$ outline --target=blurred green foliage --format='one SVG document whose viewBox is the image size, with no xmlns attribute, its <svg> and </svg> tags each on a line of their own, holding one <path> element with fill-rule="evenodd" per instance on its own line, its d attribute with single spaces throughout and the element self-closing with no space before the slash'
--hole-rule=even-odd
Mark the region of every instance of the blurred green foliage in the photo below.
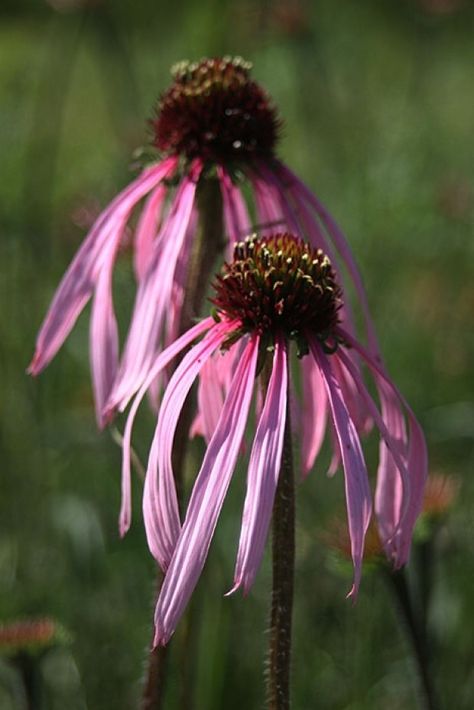
<svg viewBox="0 0 474 710">
<path fill-rule="evenodd" d="M 457 475 L 461 483 L 460 500 L 437 538 L 429 617 L 436 680 L 443 707 L 474 708 L 474 575 L 471 533 L 474 514 L 473 453 L 474 420 L 472 315 L 474 307 L 473 174 L 472 133 L 473 4 L 467 0 L 318 0 L 200 0 L 114 3 L 97 0 L 4 0 L 0 11 L 1 215 L 0 269 L 1 457 L 0 617 L 2 621 L 40 615 L 54 616 L 72 632 L 73 645 L 48 657 L 42 667 L 47 709 L 122 709 L 136 707 L 151 629 L 155 568 L 146 548 L 140 513 L 140 482 L 135 483 L 135 522 L 124 542 L 117 537 L 120 455 L 109 434 L 96 432 L 89 384 L 87 315 L 82 317 L 56 360 L 36 382 L 24 375 L 37 330 L 55 286 L 85 232 L 85 223 L 129 180 L 133 149 L 147 142 L 146 120 L 175 60 L 225 53 L 240 54 L 253 61 L 255 74 L 273 96 L 286 120 L 280 155 L 313 187 L 345 229 L 362 268 L 388 367 L 422 421 L 428 437 L 432 469 Z M 321 465 L 299 489 L 294 658 L 294 707 L 339 710 L 417 709 L 417 683 L 406 640 L 383 584 L 375 575 L 366 575 L 356 607 L 345 602 L 351 572 L 335 569 L 321 536 L 334 516 L 344 514 L 342 476 L 327 481 Z M 191 675 L 195 710 L 263 706 L 263 663 L 270 575 L 267 561 L 249 598 L 222 598 L 231 583 L 246 474 L 241 467 L 225 507 L 206 570 L 192 604 L 197 625 L 183 655 L 184 627 L 178 630 L 171 652 L 167 708 L 184 708 L 183 677 Z M 0 708 L 23 708 L 18 678 L 6 664 L 0 665 Z M 127 259 L 122 260 L 116 279 L 118 309 L 128 312 L 134 289 Z M 137 449 L 144 458 L 154 421 L 145 411 L 137 431 Z M 373 469 L 377 448 L 371 440 L 369 461 Z"/>
</svg>

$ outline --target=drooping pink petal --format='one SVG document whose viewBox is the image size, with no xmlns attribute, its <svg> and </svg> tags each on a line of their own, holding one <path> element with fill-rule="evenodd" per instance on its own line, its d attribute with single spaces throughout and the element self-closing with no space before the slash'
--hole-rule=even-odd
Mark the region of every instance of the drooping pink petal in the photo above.
<svg viewBox="0 0 474 710">
<path fill-rule="evenodd" d="M 103 411 L 111 390 L 116 374 L 118 362 L 118 333 L 117 324 L 113 307 L 112 290 L 112 274 L 117 244 L 112 244 L 108 249 L 107 259 L 98 276 L 93 301 L 90 325 L 90 356 L 96 415 L 99 428 L 103 428 L 107 422 L 103 415 Z"/>
<path fill-rule="evenodd" d="M 326 429 L 327 415 L 327 399 L 325 387 L 319 368 L 311 357 L 304 357 L 301 362 L 303 387 L 302 396 L 303 400 L 302 421 L 301 461 L 303 477 L 306 477 L 313 466 L 323 442 Z"/>
<path fill-rule="evenodd" d="M 165 644 L 173 633 L 202 571 L 221 508 L 235 467 L 249 411 L 254 383 L 258 349 L 258 337 L 253 337 L 245 349 L 238 365 L 215 432 L 208 447 L 194 486 L 183 527 L 160 593 L 155 613 L 155 645 Z"/>
<path fill-rule="evenodd" d="M 267 221 L 272 219 L 275 223 L 273 230 L 278 229 L 282 232 L 285 228 L 291 233 L 299 235 L 303 233 L 301 227 L 299 216 L 297 211 L 288 198 L 288 194 L 282 188 L 281 182 L 277 173 L 267 167 L 266 162 L 260 161 L 257 164 L 257 172 L 250 176 L 254 186 L 260 206 L 258 210 L 262 217 L 267 216 Z"/>
<path fill-rule="evenodd" d="M 135 235 L 134 252 L 134 266 L 138 281 L 142 278 L 145 273 L 150 260 L 153 249 L 153 244 L 158 233 L 162 206 L 168 190 L 164 184 L 160 184 L 149 196 L 146 201 L 137 224 Z"/>
<path fill-rule="evenodd" d="M 374 326 L 371 318 L 365 290 L 361 276 L 347 241 L 341 230 L 329 212 L 308 187 L 286 166 L 277 160 L 276 166 L 281 177 L 290 186 L 299 192 L 302 200 L 306 201 L 315 211 L 334 243 L 352 279 L 362 308 L 369 346 L 376 359 L 380 358 L 377 339 Z"/>
<path fill-rule="evenodd" d="M 414 525 L 422 507 L 428 465 L 426 444 L 422 429 L 408 404 L 377 361 L 357 340 L 341 328 L 338 328 L 339 333 L 367 363 L 376 380 L 382 407 L 382 413 L 388 429 L 400 443 L 400 449 L 406 461 L 406 467 L 410 475 L 409 504 L 400 503 L 395 511 L 390 505 L 389 496 L 395 489 L 400 502 L 402 497 L 402 485 L 393 456 L 385 445 L 385 459 L 381 460 L 379 471 L 378 490 L 379 505 L 377 513 L 381 531 L 387 530 L 392 537 L 396 533 L 396 545 L 391 544 L 391 537 L 386 542 L 387 551 L 393 555 L 396 566 L 404 565 L 408 559 Z M 408 441 L 405 432 L 403 417 L 397 402 L 404 407 L 408 419 L 410 435 Z M 405 516 L 400 514 L 406 508 Z"/>
<path fill-rule="evenodd" d="M 372 430 L 373 422 L 367 408 L 367 402 L 360 392 L 352 376 L 349 375 L 345 366 L 345 360 L 336 357 L 332 359 L 332 365 L 337 379 L 341 387 L 343 397 L 351 417 L 360 435 L 368 434 Z M 352 369 L 359 370 L 359 364 L 354 357 L 355 361 L 351 360 L 351 365 Z"/>
<path fill-rule="evenodd" d="M 217 349 L 232 330 L 232 326 L 225 322 L 213 325 L 204 339 L 187 353 L 171 378 L 163 397 L 149 457 L 143 497 L 143 512 L 148 545 L 153 555 L 164 571 L 168 568 L 181 528 L 175 483 L 172 464 L 172 456 L 174 437 L 180 414 L 189 391 L 199 372 L 211 355 Z"/>
<path fill-rule="evenodd" d="M 329 417 L 327 425 L 330 437 L 332 453 L 331 459 L 327 470 L 326 475 L 330 478 L 334 477 L 341 465 L 342 459 L 340 447 L 335 428 L 333 418 Z"/>
<path fill-rule="evenodd" d="M 275 345 L 274 362 L 263 409 L 257 428 L 250 457 L 247 480 L 247 487 L 236 566 L 234 576 L 234 585 L 229 595 L 242 585 L 246 595 L 253 583 L 261 561 L 268 532 L 280 470 L 286 421 L 288 378 L 287 353 L 283 339 L 278 339 Z"/>
<path fill-rule="evenodd" d="M 187 176 L 183 179 L 175 197 L 170 213 L 162 227 L 164 234 L 158 238 L 147 272 L 139 284 L 131 323 L 118 375 L 108 405 L 109 410 L 117 408 L 122 411 L 145 378 L 158 349 L 159 341 L 172 291 L 176 266 L 192 213 L 197 183 L 202 167 L 202 162 L 197 160 L 192 165 Z"/>
<path fill-rule="evenodd" d="M 224 226 L 232 248 L 233 242 L 239 241 L 251 232 L 251 225 L 245 201 L 240 190 L 232 181 L 230 176 L 221 165 L 217 170 L 220 183 L 223 204 Z"/>
<path fill-rule="evenodd" d="M 370 487 L 364 458 L 358 435 L 343 399 L 340 387 L 335 377 L 327 357 L 316 339 L 310 337 L 309 341 L 310 349 L 320 369 L 326 388 L 330 408 L 340 448 L 344 468 L 348 521 L 351 544 L 351 552 L 354 568 L 354 576 L 353 585 L 348 596 L 355 598 L 357 594 L 360 582 L 365 537 L 370 520 L 372 508 Z"/>
<path fill-rule="evenodd" d="M 151 384 L 165 367 L 185 348 L 203 333 L 216 324 L 210 316 L 196 325 L 184 334 L 158 356 L 144 383 L 135 397 L 128 415 L 123 436 L 122 449 L 122 498 L 119 522 L 120 535 L 124 537 L 130 526 L 131 518 L 131 440 L 135 418 L 141 402 Z"/>
<path fill-rule="evenodd" d="M 224 402 L 223 391 L 216 372 L 218 365 L 222 359 L 218 353 L 210 358 L 201 370 L 198 391 L 198 408 L 202 421 L 202 434 L 206 441 L 209 442 L 216 428 L 217 424 L 222 408 Z"/>
<path fill-rule="evenodd" d="M 336 362 L 339 358 L 344 364 L 345 368 L 349 371 L 353 378 L 353 382 L 358 389 L 385 442 L 386 447 L 390 454 L 397 468 L 397 472 L 394 472 L 394 476 L 401 478 L 401 486 L 402 494 L 400 504 L 404 507 L 398 512 L 398 517 L 393 519 L 393 524 L 392 532 L 405 515 L 407 510 L 410 498 L 410 478 L 403 455 L 404 448 L 404 442 L 400 440 L 398 430 L 390 431 L 391 422 L 389 417 L 387 423 L 380 414 L 367 389 L 359 371 L 350 358 L 343 349 L 339 349 L 338 354 L 335 356 Z M 387 474 L 383 465 L 381 467 L 382 475 Z"/>
<path fill-rule="evenodd" d="M 99 217 L 68 268 L 55 294 L 37 338 L 35 354 L 28 370 L 29 374 L 36 375 L 49 363 L 63 343 L 91 295 L 102 263 L 103 251 L 111 241 L 119 242 L 131 211 L 140 199 L 170 173 L 174 161 L 168 159 L 157 165 L 145 169 L 142 174 L 115 198 Z"/>
</svg>

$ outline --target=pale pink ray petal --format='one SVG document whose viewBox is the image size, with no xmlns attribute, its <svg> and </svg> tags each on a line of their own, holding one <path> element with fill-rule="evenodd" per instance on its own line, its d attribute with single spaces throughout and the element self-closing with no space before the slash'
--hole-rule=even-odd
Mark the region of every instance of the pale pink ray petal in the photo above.
<svg viewBox="0 0 474 710">
<path fill-rule="evenodd" d="M 130 526 L 131 520 L 131 440 L 135 418 L 139 407 L 149 387 L 156 379 L 164 368 L 185 348 L 203 333 L 216 324 L 213 318 L 209 317 L 196 325 L 184 334 L 158 356 L 144 383 L 135 397 L 128 415 L 124 431 L 122 445 L 122 499 L 119 520 L 119 530 L 122 537 L 126 534 Z"/>
<path fill-rule="evenodd" d="M 246 424 L 254 385 L 259 339 L 254 336 L 248 344 L 237 367 L 232 384 L 225 402 L 217 428 L 207 450 L 194 486 L 183 527 L 160 593 L 155 613 L 155 645 L 165 644 L 173 633 L 202 571 L 219 515 L 235 466 Z"/>
<path fill-rule="evenodd" d="M 328 469 L 326 475 L 331 478 L 334 477 L 341 465 L 342 459 L 339 443 L 333 419 L 329 417 L 327 425 L 329 432 L 331 444 L 332 454 Z"/>
<path fill-rule="evenodd" d="M 216 428 L 224 401 L 223 391 L 219 379 L 218 369 L 223 359 L 217 354 L 210 358 L 201 370 L 198 391 L 198 409 L 202 423 L 202 435 L 208 443 L 209 442 Z"/>
<path fill-rule="evenodd" d="M 159 226 L 161 217 L 162 207 L 167 193 L 167 189 L 165 185 L 161 184 L 149 195 L 140 215 L 135 233 L 134 254 L 134 266 L 137 279 L 140 280 L 144 275 L 150 261 L 154 242 L 159 232 Z"/>
<path fill-rule="evenodd" d="M 240 189 L 233 183 L 231 177 L 222 166 L 218 166 L 217 171 L 220 183 L 223 205 L 224 224 L 227 235 L 229 239 L 231 249 L 233 243 L 241 240 L 252 231 L 251 224 L 246 204 Z"/>
<path fill-rule="evenodd" d="M 301 360 L 303 385 L 302 392 L 303 403 L 302 416 L 301 459 L 303 479 L 307 476 L 312 468 L 321 448 L 326 430 L 327 416 L 327 398 L 324 383 L 321 376 L 319 368 L 312 357 L 306 356 Z"/>
<path fill-rule="evenodd" d="M 375 357 L 380 359 L 378 344 L 374 326 L 371 318 L 366 293 L 361 276 L 347 241 L 341 230 L 329 212 L 308 187 L 286 166 L 277 160 L 278 171 L 282 179 L 287 182 L 290 187 L 292 185 L 301 192 L 301 197 L 315 210 L 333 241 L 352 279 L 362 307 L 369 346 Z"/>
<path fill-rule="evenodd" d="M 239 545 L 234 577 L 234 586 L 228 594 L 234 593 L 242 584 L 244 595 L 248 593 L 253 583 L 262 559 L 273 507 L 274 498 L 280 472 L 286 419 L 288 380 L 287 355 L 285 342 L 281 338 L 276 341 L 273 366 L 263 409 L 257 428 L 250 456 L 247 479 L 247 490 L 244 507 Z"/>
<path fill-rule="evenodd" d="M 354 424 L 351 419 L 343 399 L 340 387 L 334 375 L 328 358 L 315 338 L 309 338 L 310 349 L 320 369 L 326 388 L 330 408 L 340 448 L 344 468 L 348 521 L 351 544 L 351 552 L 354 568 L 354 576 L 353 585 L 347 597 L 356 598 L 360 582 L 365 537 L 370 520 L 372 511 L 371 494 L 365 462 L 359 438 Z"/>
<path fill-rule="evenodd" d="M 183 307 L 186 290 L 188 271 L 197 229 L 198 212 L 194 204 L 182 247 L 176 263 L 169 301 L 167 305 L 162 343 L 163 349 L 170 346 L 179 336 L 181 331 L 186 329 L 187 323 L 183 323 Z M 148 398 L 151 409 L 157 414 L 160 396 L 167 384 L 169 378 L 167 372 L 163 372 L 151 385 L 148 391 Z"/>
<path fill-rule="evenodd" d="M 95 403 L 96 417 L 99 428 L 103 428 L 108 421 L 103 415 L 103 411 L 116 375 L 118 363 L 118 329 L 113 307 L 112 288 L 112 276 L 117 244 L 113 244 L 108 250 L 107 260 L 99 274 L 93 300 L 90 324 L 90 359 Z"/>
<path fill-rule="evenodd" d="M 172 464 L 172 453 L 175 433 L 180 413 L 190 389 L 201 369 L 212 354 L 222 343 L 234 327 L 230 324 L 222 322 L 213 326 L 202 341 L 196 345 L 185 356 L 171 378 L 163 397 L 149 457 L 143 497 L 143 512 L 148 545 L 153 555 L 163 570 L 167 569 L 181 529 L 175 482 Z"/>
<path fill-rule="evenodd" d="M 281 215 L 280 231 L 287 229 L 294 234 L 302 236 L 303 232 L 301 226 L 299 216 L 288 198 L 287 194 L 282 187 L 278 174 L 269 169 L 264 162 L 259 161 L 257 165 L 258 169 L 258 173 L 261 177 L 254 178 L 254 183 L 256 187 L 261 193 L 261 199 L 263 198 L 264 211 L 275 220 L 278 220 L 278 215 Z"/>
<path fill-rule="evenodd" d="M 252 184 L 256 209 L 257 221 L 256 229 L 260 235 L 272 234 L 276 231 L 284 231 L 286 224 L 286 220 L 281 208 L 278 198 L 270 186 L 254 172 L 249 175 Z"/>
<path fill-rule="evenodd" d="M 373 426 L 373 422 L 367 408 L 367 403 L 365 399 L 362 395 L 352 376 L 348 374 L 345 364 L 345 360 L 338 358 L 334 358 L 332 362 L 333 369 L 342 391 L 344 400 L 348 409 L 350 415 L 360 435 L 367 435 L 371 430 Z M 359 369 L 358 357 L 351 361 L 351 367 Z"/>
<path fill-rule="evenodd" d="M 160 337 L 174 282 L 174 275 L 179 254 L 183 244 L 193 208 L 198 178 L 202 168 L 201 161 L 195 161 L 178 189 L 171 211 L 162 228 L 166 235 L 159 238 L 146 274 L 140 282 L 137 294 L 131 323 L 119 371 L 108 406 L 112 410 L 116 408 L 122 411 L 145 378 L 158 349 Z"/>
<path fill-rule="evenodd" d="M 379 412 L 367 389 L 358 369 L 354 364 L 349 356 L 341 347 L 336 356 L 336 360 L 340 358 L 351 375 L 355 384 L 364 400 L 385 442 L 386 446 L 398 470 L 393 475 L 401 477 L 403 493 L 401 503 L 403 507 L 400 511 L 397 521 L 402 521 L 407 511 L 411 495 L 410 490 L 410 478 L 403 455 L 405 442 L 397 436 L 398 432 L 394 432 L 390 430 L 390 421 L 386 422 Z M 395 523 L 395 527 L 399 523 Z"/>
<path fill-rule="evenodd" d="M 103 249 L 111 241 L 119 242 L 126 223 L 133 208 L 140 199 L 155 186 L 169 173 L 171 164 L 170 159 L 144 170 L 141 175 L 116 197 L 100 216 L 80 248 L 63 277 L 51 303 L 38 335 L 34 357 L 28 369 L 29 374 L 36 375 L 49 363 L 61 346 L 74 325 L 78 317 L 91 295 L 100 269 Z"/>
<path fill-rule="evenodd" d="M 401 502 L 394 514 L 398 517 L 393 520 L 389 517 L 389 528 L 393 528 L 392 534 L 397 533 L 397 544 L 391 546 L 389 539 L 387 549 L 393 554 L 396 567 L 403 565 L 408 560 L 413 530 L 417 518 L 422 509 L 424 489 L 427 476 L 428 462 L 426 444 L 423 432 L 409 405 L 389 378 L 382 367 L 367 349 L 342 328 L 338 328 L 338 332 L 367 363 L 376 380 L 381 401 L 383 418 L 394 438 L 400 442 L 400 449 L 406 462 L 406 467 L 410 475 L 410 496 L 405 515 L 401 518 L 401 512 L 405 507 Z M 380 497 L 383 499 L 393 491 L 395 479 L 399 497 L 400 497 L 401 480 L 396 475 L 397 469 L 390 451 L 386 448 L 387 456 L 390 455 L 391 465 L 383 468 L 381 460 L 380 472 L 382 480 L 377 483 L 381 488 Z M 386 525 L 385 515 L 393 516 L 388 503 L 382 500 L 381 508 L 378 512 L 378 520 L 382 531 Z M 410 436 L 407 443 L 405 432 L 400 423 L 404 419 L 396 402 L 397 400 L 404 408 L 408 419 Z"/>
</svg>

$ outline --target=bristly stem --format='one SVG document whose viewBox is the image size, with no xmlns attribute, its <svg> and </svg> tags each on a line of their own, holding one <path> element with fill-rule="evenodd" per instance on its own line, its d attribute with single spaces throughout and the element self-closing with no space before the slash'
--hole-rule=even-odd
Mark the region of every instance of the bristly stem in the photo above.
<svg viewBox="0 0 474 710">
<path fill-rule="evenodd" d="M 290 677 L 291 655 L 292 617 L 294 577 L 295 539 L 295 507 L 293 457 L 289 408 L 288 404 L 281 466 L 273 510 L 272 570 L 273 576 L 268 674 L 267 679 L 267 710 L 288 710 L 290 706 Z"/>
<path fill-rule="evenodd" d="M 223 237 L 222 200 L 219 181 L 215 178 L 209 177 L 201 180 L 197 189 L 197 201 L 199 216 L 199 229 L 195 241 L 188 272 L 186 294 L 183 305 L 178 336 L 187 331 L 193 324 L 194 320 L 200 313 L 216 260 L 224 245 Z M 150 651 L 142 701 L 142 710 L 163 710 L 169 643 L 166 647 L 160 646 Z M 194 411 L 194 403 L 189 396 L 184 405 L 178 422 L 173 449 L 173 466 L 179 506 L 182 513 L 184 493 L 185 464 L 189 438 L 189 433 Z M 182 697 L 190 697 L 191 692 L 188 686 L 192 677 L 189 667 L 193 660 L 187 657 L 186 647 L 180 658 L 181 692 Z M 163 576 L 161 570 L 157 571 L 157 596 L 161 587 Z M 195 623 L 188 613 L 187 633 L 191 635 L 191 628 Z M 186 637 L 182 644 L 186 646 Z M 177 367 L 178 361 L 172 364 Z"/>
<path fill-rule="evenodd" d="M 425 629 L 422 618 L 418 618 L 413 603 L 405 572 L 402 568 L 401 570 L 395 571 L 387 570 L 388 580 L 397 600 L 399 609 L 402 615 L 411 644 L 420 682 L 422 693 L 422 703 L 425 710 L 439 710 L 438 702 L 436 698 L 430 671 L 430 661 Z"/>
</svg>

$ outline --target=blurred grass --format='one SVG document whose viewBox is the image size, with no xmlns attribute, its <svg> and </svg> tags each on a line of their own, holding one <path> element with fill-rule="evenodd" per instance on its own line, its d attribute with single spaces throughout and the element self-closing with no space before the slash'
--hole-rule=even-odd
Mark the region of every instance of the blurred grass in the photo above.
<svg viewBox="0 0 474 710">
<path fill-rule="evenodd" d="M 474 512 L 473 457 L 472 313 L 474 304 L 472 127 L 474 123 L 471 72 L 474 58 L 472 3 L 449 0 L 277 2 L 188 0 L 183 3 L 91 3 L 88 11 L 57 12 L 45 3 L 6 2 L 0 16 L 0 100 L 2 108 L 0 213 L 3 227 L 0 246 L 1 300 L 0 320 L 2 389 L 0 438 L 2 470 L 0 561 L 0 618 L 47 614 L 56 617 L 73 633 L 73 646 L 48 657 L 43 668 L 49 708 L 131 708 L 139 695 L 144 653 L 150 637 L 154 568 L 146 549 L 141 523 L 138 482 L 135 487 L 135 524 L 126 539 L 119 542 L 116 526 L 119 498 L 119 452 L 107 434 L 96 433 L 90 393 L 87 347 L 87 315 L 82 317 L 58 358 L 37 381 L 23 373 L 32 353 L 35 334 L 58 280 L 85 232 L 71 220 L 79 207 L 100 208 L 128 181 L 132 150 L 147 141 L 146 120 L 175 60 L 219 53 L 239 53 L 254 62 L 254 71 L 279 104 L 285 123 L 280 155 L 314 188 L 347 232 L 364 274 L 385 357 L 393 376 L 421 419 L 428 436 L 432 469 L 457 475 L 462 483 L 460 501 L 438 539 L 430 625 L 435 639 L 435 672 L 444 707 L 474 707 L 473 647 L 474 591 L 471 532 Z M 328 482 L 317 469 L 299 491 L 294 664 L 294 707 L 354 710 L 416 709 L 417 684 L 406 641 L 383 585 L 367 574 L 355 609 L 344 600 L 351 574 L 335 570 L 320 535 L 335 514 L 343 514 L 342 476 Z M 246 472 L 241 469 L 227 503 L 194 605 L 199 622 L 195 676 L 196 709 L 260 707 L 263 701 L 262 661 L 265 645 L 269 568 L 265 565 L 249 598 L 221 598 L 231 581 Z M 181 708 L 182 660 L 173 648 L 167 708 Z M 17 682 L 4 664 L 0 668 L 0 708 L 22 707 L 13 692 Z M 133 285 L 125 261 L 117 278 L 119 304 L 129 305 Z M 136 439 L 144 457 L 153 421 L 145 413 Z"/>
</svg>

